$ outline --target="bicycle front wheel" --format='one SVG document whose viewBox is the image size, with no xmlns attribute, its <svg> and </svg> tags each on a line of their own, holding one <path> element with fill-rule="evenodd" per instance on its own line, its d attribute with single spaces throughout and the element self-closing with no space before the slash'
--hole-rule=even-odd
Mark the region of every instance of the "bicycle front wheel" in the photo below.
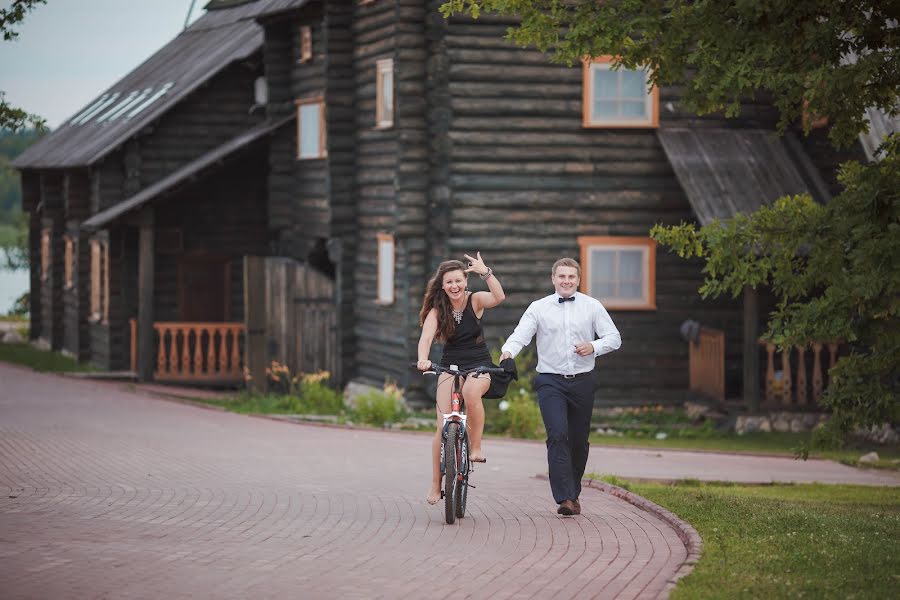
<svg viewBox="0 0 900 600">
<path fill-rule="evenodd" d="M 450 423 L 447 428 L 446 438 L 444 442 L 444 488 L 445 510 L 445 519 L 447 524 L 453 524 L 456 518 L 457 486 L 457 464 L 458 441 L 460 433 L 459 423 Z"/>
</svg>

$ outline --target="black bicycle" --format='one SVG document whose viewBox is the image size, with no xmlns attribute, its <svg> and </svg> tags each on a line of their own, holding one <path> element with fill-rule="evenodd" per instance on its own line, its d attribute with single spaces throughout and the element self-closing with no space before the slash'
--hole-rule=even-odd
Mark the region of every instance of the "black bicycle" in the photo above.
<svg viewBox="0 0 900 600">
<path fill-rule="evenodd" d="M 462 391 L 462 382 L 466 376 L 487 373 L 501 374 L 505 371 L 501 368 L 479 366 L 471 369 L 461 369 L 454 364 L 448 368 L 433 364 L 431 368 L 422 373 L 436 375 L 443 372 L 453 376 L 451 396 L 451 412 L 443 415 L 442 438 L 440 452 L 440 461 L 441 473 L 444 479 L 444 488 L 440 494 L 445 501 L 445 519 L 447 524 L 453 524 L 457 518 L 462 518 L 465 514 L 468 487 L 473 487 L 468 482 L 469 473 L 474 469 L 469 458 L 469 441 L 465 410 L 465 403 Z"/>
</svg>

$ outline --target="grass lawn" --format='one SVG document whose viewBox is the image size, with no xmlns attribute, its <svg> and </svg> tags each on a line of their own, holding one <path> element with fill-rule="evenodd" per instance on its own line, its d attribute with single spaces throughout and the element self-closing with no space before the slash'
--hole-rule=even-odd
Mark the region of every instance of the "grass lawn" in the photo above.
<svg viewBox="0 0 900 600">
<path fill-rule="evenodd" d="M 649 437 L 611 436 L 592 434 L 590 438 L 591 445 L 668 449 L 676 449 L 755 453 L 794 456 L 794 449 L 810 439 L 810 433 L 789 433 L 770 432 L 739 435 L 735 434 L 718 434 L 712 437 L 685 438 L 671 437 L 661 440 Z M 836 450 L 811 450 L 810 458 L 824 458 L 859 467 L 858 458 L 873 450 L 877 452 L 881 460 L 872 467 L 900 469 L 900 446 L 894 445 L 883 446 L 869 443 L 851 442 L 845 448 Z"/>
<path fill-rule="evenodd" d="M 695 527 L 703 540 L 703 553 L 693 572 L 679 582 L 671 599 L 729 598 L 766 598 L 863 599 L 896 598 L 900 583 L 900 488 L 815 484 L 748 486 L 687 482 L 671 485 L 624 482 L 615 478 L 602 478 L 612 483 L 622 486 L 668 509 Z"/>
<path fill-rule="evenodd" d="M 94 371 L 93 367 L 78 362 L 57 352 L 53 352 L 39 349 L 27 344 L 0 344 L 0 361 L 23 365 L 42 372 L 53 372 Z"/>
</svg>

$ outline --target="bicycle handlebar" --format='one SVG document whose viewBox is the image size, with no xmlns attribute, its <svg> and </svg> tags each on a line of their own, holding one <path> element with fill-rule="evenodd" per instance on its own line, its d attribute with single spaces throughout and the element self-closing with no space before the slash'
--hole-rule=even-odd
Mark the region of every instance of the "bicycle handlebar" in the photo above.
<svg viewBox="0 0 900 600">
<path fill-rule="evenodd" d="M 506 373 L 504 369 L 500 368 L 480 366 L 469 369 L 453 369 L 445 367 L 432 363 L 431 368 L 422 372 L 424 374 L 433 373 L 431 374 L 447 373 L 453 375 L 458 375 L 465 376 L 473 374 L 489 373 L 500 374 Z M 417 363 L 410 363 L 410 367 L 417 368 Z"/>
</svg>

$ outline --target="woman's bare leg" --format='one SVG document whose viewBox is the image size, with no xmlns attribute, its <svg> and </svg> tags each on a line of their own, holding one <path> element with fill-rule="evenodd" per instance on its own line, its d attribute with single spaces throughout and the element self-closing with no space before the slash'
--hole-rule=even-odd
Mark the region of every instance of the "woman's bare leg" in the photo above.
<svg viewBox="0 0 900 600">
<path fill-rule="evenodd" d="M 463 386 L 463 396 L 465 400 L 468 425 L 470 433 L 471 448 L 469 455 L 471 461 L 478 462 L 484 462 L 484 457 L 481 447 L 485 417 L 485 413 L 482 398 L 489 388 L 490 384 L 490 376 L 485 374 L 477 378 L 469 376 Z"/>
<path fill-rule="evenodd" d="M 432 482 L 428 493 L 426 499 L 429 504 L 435 504 L 440 500 L 441 482 L 440 457 L 440 451 L 443 422 L 443 414 L 450 412 L 450 395 L 452 383 L 450 374 L 440 374 L 437 388 L 436 407 L 437 418 L 435 435 L 432 441 Z"/>
</svg>

